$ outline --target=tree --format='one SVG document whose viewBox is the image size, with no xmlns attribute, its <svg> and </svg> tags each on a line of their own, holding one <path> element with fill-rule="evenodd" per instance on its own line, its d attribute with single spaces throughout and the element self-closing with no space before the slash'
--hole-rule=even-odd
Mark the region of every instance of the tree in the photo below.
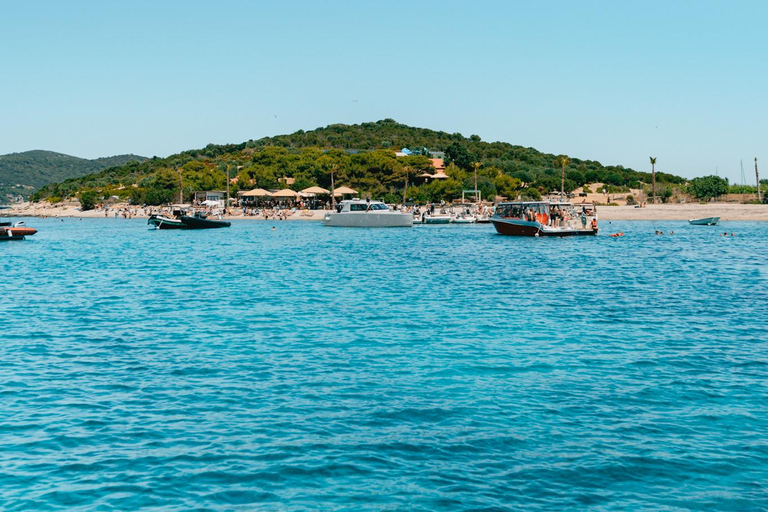
<svg viewBox="0 0 768 512">
<path fill-rule="evenodd" d="M 81 210 L 85 211 L 94 209 L 97 197 L 97 192 L 93 190 L 88 190 L 81 192 L 79 199 L 81 206 Z"/>
<path fill-rule="evenodd" d="M 498 194 L 508 198 L 513 198 L 515 195 L 517 190 L 521 187 L 522 183 L 519 179 L 503 174 L 501 174 L 495 178 L 494 183 Z"/>
<path fill-rule="evenodd" d="M 467 151 L 466 147 L 458 142 L 454 142 L 446 149 L 445 153 L 453 163 L 459 167 L 466 170 L 470 169 L 473 158 L 471 154 Z"/>
<path fill-rule="evenodd" d="M 652 203 L 656 204 L 656 188 L 655 173 L 655 169 L 656 157 L 648 157 L 650 158 L 650 162 L 652 165 Z"/>
<path fill-rule="evenodd" d="M 708 201 L 720 195 L 727 194 L 728 190 L 728 180 L 717 176 L 711 176 L 698 177 L 691 180 L 688 188 L 690 193 L 695 197 L 700 200 Z"/>
</svg>

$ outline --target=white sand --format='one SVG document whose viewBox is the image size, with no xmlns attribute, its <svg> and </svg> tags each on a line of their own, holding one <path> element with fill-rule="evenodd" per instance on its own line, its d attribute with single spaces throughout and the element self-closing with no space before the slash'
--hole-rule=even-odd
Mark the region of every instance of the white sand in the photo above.
<svg viewBox="0 0 768 512">
<path fill-rule="evenodd" d="M 718 216 L 725 221 L 768 221 L 768 205 L 750 205 L 731 203 L 711 203 L 705 204 L 691 203 L 681 204 L 650 204 L 643 208 L 635 208 L 631 206 L 598 206 L 598 212 L 600 220 L 684 220 L 695 218 Z M 126 204 L 112 206 L 107 215 L 103 210 L 79 211 L 79 203 L 61 203 L 54 205 L 42 202 L 40 203 L 22 203 L 5 210 L 0 210 L 0 216 L 11 217 L 25 216 L 44 217 L 66 217 L 93 218 L 114 217 L 114 211 L 129 209 L 135 218 L 147 218 L 142 208 L 131 207 Z M 321 220 L 325 211 L 319 210 L 306 217 L 299 210 L 286 220 Z M 225 217 L 231 219 L 264 220 L 263 216 L 258 217 L 234 215 Z"/>
</svg>

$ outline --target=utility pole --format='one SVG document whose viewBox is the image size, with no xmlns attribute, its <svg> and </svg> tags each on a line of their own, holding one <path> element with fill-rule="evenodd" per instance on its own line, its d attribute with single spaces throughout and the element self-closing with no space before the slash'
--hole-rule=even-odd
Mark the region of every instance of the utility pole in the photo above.
<svg viewBox="0 0 768 512">
<path fill-rule="evenodd" d="M 403 170 L 405 170 L 405 185 L 403 197 L 403 206 L 405 206 L 406 202 L 408 184 L 409 172 L 410 169 L 407 167 Z"/>
<path fill-rule="evenodd" d="M 226 213 L 228 209 L 230 193 L 230 165 L 227 165 L 227 177 L 226 200 L 224 210 L 225 214 Z"/>
<path fill-rule="evenodd" d="M 648 157 L 650 158 L 650 162 L 652 165 L 652 203 L 655 204 L 656 202 L 656 193 L 655 170 L 655 165 L 657 158 L 655 157 Z"/>
<path fill-rule="evenodd" d="M 758 167 L 757 163 L 757 159 L 756 156 L 754 160 L 755 164 L 755 170 L 757 186 L 757 196 L 758 202 L 762 202 L 761 189 Z"/>
<path fill-rule="evenodd" d="M 331 191 L 332 205 L 332 209 L 335 209 L 335 199 L 334 178 L 334 171 L 336 167 L 334 164 L 331 168 Z"/>
<path fill-rule="evenodd" d="M 179 173 L 180 184 L 179 197 L 179 205 L 183 204 L 183 187 L 182 170 L 179 168 L 177 168 Z"/>
<path fill-rule="evenodd" d="M 480 162 L 473 162 L 472 165 L 474 169 L 474 183 L 475 203 L 479 202 L 479 195 L 477 178 L 477 174 L 479 167 L 483 164 Z"/>
<path fill-rule="evenodd" d="M 564 199 L 565 197 L 564 187 L 565 173 L 565 168 L 567 164 L 571 161 L 565 156 L 561 156 L 560 160 L 561 166 L 561 195 Z"/>
</svg>

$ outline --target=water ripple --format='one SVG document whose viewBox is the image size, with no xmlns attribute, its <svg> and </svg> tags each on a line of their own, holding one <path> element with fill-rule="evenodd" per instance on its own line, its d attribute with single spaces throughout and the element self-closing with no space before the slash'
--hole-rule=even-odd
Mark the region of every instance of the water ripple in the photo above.
<svg viewBox="0 0 768 512">
<path fill-rule="evenodd" d="M 21 277 L 0 283 L 0 510 L 321 510 L 768 510 L 768 338 L 762 334 L 768 309 L 766 228 L 758 223 L 730 223 L 738 237 L 723 237 L 715 230 L 672 223 L 612 223 L 623 239 L 553 240 L 499 237 L 487 226 L 418 227 L 411 230 L 334 230 L 310 223 L 235 222 L 230 230 L 194 233 L 148 231 L 140 220 L 32 220 L 40 233 L 24 243 L 0 244 L 1 275 Z M 675 236 L 655 237 L 654 229 L 675 230 Z"/>
</svg>

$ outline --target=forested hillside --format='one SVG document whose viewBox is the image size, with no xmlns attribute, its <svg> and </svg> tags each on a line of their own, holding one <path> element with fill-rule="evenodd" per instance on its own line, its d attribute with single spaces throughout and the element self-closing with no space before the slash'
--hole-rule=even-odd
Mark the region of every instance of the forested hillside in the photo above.
<svg viewBox="0 0 768 512">
<path fill-rule="evenodd" d="M 84 190 L 95 190 L 102 197 L 116 195 L 129 199 L 136 204 L 159 204 L 176 200 L 180 177 L 184 185 L 185 201 L 196 190 L 220 190 L 226 187 L 227 173 L 233 179 L 232 190 L 259 188 L 274 189 L 284 187 L 281 177 L 296 178 L 291 188 L 298 190 L 314 185 L 330 188 L 331 169 L 335 171 L 335 182 L 355 188 L 365 196 L 392 201 L 401 200 L 406 177 L 408 181 L 408 198 L 419 202 L 457 199 L 463 189 L 474 188 L 474 167 L 478 168 L 478 187 L 487 199 L 497 195 L 535 197 L 560 188 L 561 165 L 565 165 L 566 175 L 565 189 L 570 191 L 586 183 L 601 182 L 618 191 L 627 187 L 638 188 L 651 182 L 651 174 L 617 166 L 605 166 L 596 161 L 546 154 L 533 149 L 502 142 L 484 142 L 476 134 L 470 137 L 403 125 L 389 119 L 379 121 L 354 125 L 337 125 L 229 145 L 212 145 L 163 158 L 159 158 L 112 167 L 100 172 L 46 186 L 34 195 L 34 199 L 60 199 L 73 196 Z M 431 181 L 418 176 L 433 171 L 428 155 L 433 152 L 444 152 L 449 179 Z M 657 172 L 656 179 L 660 187 L 686 182 L 682 177 Z M 395 151 L 408 147 L 414 154 L 397 158 Z"/>
<path fill-rule="evenodd" d="M 134 155 L 121 155 L 90 160 L 49 151 L 34 150 L 21 153 L 16 153 L 0 156 L 0 203 L 4 200 L 7 194 L 19 195 L 26 197 L 42 186 L 52 183 L 60 182 L 69 178 L 78 177 L 100 171 L 109 166 L 123 165 L 132 160 L 141 161 L 147 158 Z"/>
</svg>

